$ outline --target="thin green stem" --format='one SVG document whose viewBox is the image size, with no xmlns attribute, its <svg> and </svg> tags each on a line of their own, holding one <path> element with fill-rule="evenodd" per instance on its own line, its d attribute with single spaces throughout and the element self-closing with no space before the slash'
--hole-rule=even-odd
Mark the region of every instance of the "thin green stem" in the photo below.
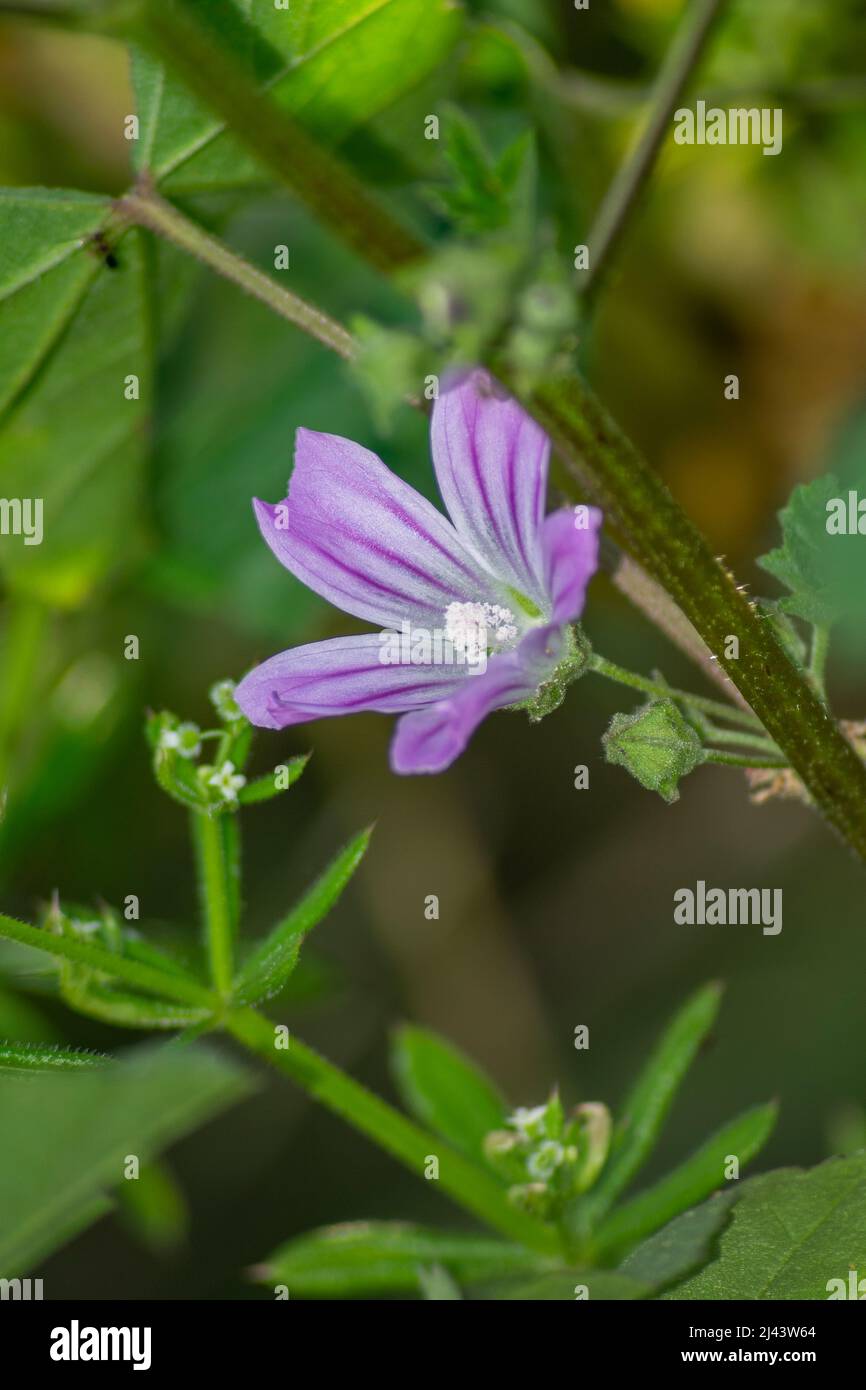
<svg viewBox="0 0 866 1390">
<path fill-rule="evenodd" d="M 219 816 L 193 811 L 189 814 L 196 857 L 200 900 L 212 981 L 223 999 L 230 997 L 233 975 L 233 891 L 226 862 L 225 843 Z"/>
<path fill-rule="evenodd" d="M 704 749 L 703 762 L 721 765 L 750 768 L 785 769 L 788 765 L 784 758 L 763 757 L 746 754 L 737 754 L 730 752 L 712 749 Z"/>
<path fill-rule="evenodd" d="M 679 701 L 719 718 L 724 718 L 751 729 L 760 729 L 760 721 L 750 712 L 707 697 L 696 696 L 632 672 L 608 660 L 593 652 L 589 661 L 589 670 L 623 685 L 660 698 L 667 698 Z"/>
<path fill-rule="evenodd" d="M 229 1012 L 224 1026 L 241 1044 L 301 1086 L 308 1093 L 399 1160 L 421 1179 L 433 1170 L 433 1160 L 438 1160 L 438 1184 L 460 1205 L 504 1235 L 542 1253 L 554 1255 L 562 1252 L 557 1232 L 509 1204 L 504 1187 L 491 1175 L 450 1148 L 444 1141 L 428 1133 L 292 1035 L 288 1047 L 276 1046 L 275 1024 L 251 1008 Z"/>
<path fill-rule="evenodd" d="M 355 347 L 352 337 L 340 324 L 280 285 L 185 216 L 173 205 L 160 197 L 149 181 L 143 180 L 115 204 L 116 210 L 125 220 L 146 228 L 168 239 L 280 315 L 347 360 L 353 356 Z"/>
<path fill-rule="evenodd" d="M 704 735 L 708 743 L 716 743 L 724 745 L 740 745 L 744 747 L 749 747 L 771 756 L 780 757 L 780 751 L 770 740 L 759 735 L 737 730 L 724 730 L 713 727 L 708 729 Z"/>
<path fill-rule="evenodd" d="M 138 989 L 195 1006 L 213 1008 L 217 1002 L 211 992 L 196 981 L 173 970 L 164 970 L 107 950 L 96 942 L 82 940 L 72 935 L 57 935 L 44 928 L 38 928 L 0 913 L 0 936 L 41 951 L 57 958 L 83 965 L 106 976 L 119 979 Z"/>
<path fill-rule="evenodd" d="M 604 198 L 588 238 L 589 264 L 580 286 L 586 295 L 596 290 L 602 269 L 606 267 L 651 172 L 670 126 L 671 117 L 702 54 L 724 0 L 693 0 L 692 7 L 668 50 L 650 93 L 648 118 L 638 141 L 614 178 Z"/>
</svg>

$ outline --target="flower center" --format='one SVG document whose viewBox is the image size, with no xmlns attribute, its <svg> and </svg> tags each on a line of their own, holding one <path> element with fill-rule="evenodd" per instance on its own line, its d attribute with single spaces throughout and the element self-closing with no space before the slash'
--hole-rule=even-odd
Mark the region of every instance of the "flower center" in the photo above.
<svg viewBox="0 0 866 1390">
<path fill-rule="evenodd" d="M 511 609 L 490 603 L 468 602 L 451 602 L 445 610 L 445 632 L 455 651 L 463 656 L 469 664 L 477 663 L 492 648 L 512 642 L 519 634 Z"/>
</svg>

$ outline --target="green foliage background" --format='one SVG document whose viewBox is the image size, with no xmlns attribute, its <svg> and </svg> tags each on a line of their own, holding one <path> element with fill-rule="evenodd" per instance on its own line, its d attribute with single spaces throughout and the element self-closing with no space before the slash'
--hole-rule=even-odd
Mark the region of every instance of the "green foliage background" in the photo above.
<svg viewBox="0 0 866 1390">
<path fill-rule="evenodd" d="M 15 791 L 0 830 L 3 908 L 25 918 L 56 887 L 70 900 L 141 898 L 144 915 L 181 941 L 194 912 L 182 814 L 169 812 L 151 780 L 141 731 L 145 709 L 167 706 L 204 721 L 206 686 L 291 643 L 354 630 L 277 566 L 255 530 L 248 499 L 282 497 L 297 425 L 343 433 L 368 445 L 431 495 L 425 421 L 405 408 L 388 432 L 347 369 L 258 304 L 134 231 L 119 243 L 117 269 L 71 248 L 101 222 L 102 198 L 129 186 L 130 150 L 168 172 L 165 191 L 267 270 L 277 243 L 291 246 L 289 285 L 343 319 L 357 313 L 397 325 L 404 311 L 393 292 L 219 134 L 189 158 L 211 120 L 139 58 L 143 140 L 124 141 L 123 118 L 134 108 L 127 53 L 119 43 L 0 18 L 0 223 L 21 209 L 22 187 L 83 190 L 29 199 L 17 240 L 0 250 L 0 315 L 15 304 L 14 332 L 0 334 L 0 496 L 45 496 L 51 543 L 29 549 L 0 538 L 5 599 L 0 637 L 0 756 Z M 357 826 L 379 819 L 374 844 L 284 1012 L 344 1067 L 390 1095 L 386 1035 L 399 1019 L 436 1029 L 483 1063 L 512 1103 L 536 1104 L 558 1078 L 565 1100 L 619 1098 L 659 1023 L 703 979 L 729 982 L 723 1030 L 695 1065 L 647 1177 L 663 1172 L 728 1115 L 775 1094 L 782 1114 L 760 1166 L 808 1165 L 854 1142 L 866 1100 L 862 1055 L 863 873 L 800 804 L 749 805 L 740 775 L 698 771 L 670 808 L 602 761 L 599 738 L 620 700 L 586 681 L 537 729 L 507 717 L 491 720 L 453 771 L 431 782 L 387 773 L 388 721 L 369 715 L 291 732 L 289 752 L 315 751 L 300 788 L 258 812 L 247 846 L 249 922 L 267 925 Z M 866 109 L 863 90 L 864 20 L 854 0 L 733 0 L 699 89 L 785 107 L 784 154 L 668 147 L 581 352 L 594 383 L 715 546 L 762 593 L 773 584 L 753 561 L 779 541 L 775 514 L 796 483 L 829 470 L 866 494 Z M 420 189 L 445 174 L 437 143 L 423 140 L 424 115 L 459 104 L 497 153 L 531 124 L 540 133 L 540 197 L 565 264 L 627 143 L 631 117 L 683 8 L 673 0 L 619 0 L 577 16 L 566 0 L 498 0 L 470 30 L 455 6 L 422 0 L 292 3 L 290 32 L 261 4 L 252 16 L 293 71 L 279 98 L 440 241 L 448 229 Z M 191 1210 L 190 1239 L 168 1256 L 142 1247 L 112 1215 L 55 1255 L 44 1272 L 52 1297 L 244 1297 L 243 1268 L 286 1239 L 317 1224 L 366 1217 L 442 1222 L 444 1202 L 296 1092 L 269 1078 L 256 1095 L 173 1150 L 172 1163 Z M 785 929 L 774 939 L 748 927 L 682 928 L 672 924 L 672 892 L 695 883 L 783 888 Z M 689 684 L 686 664 L 599 578 L 592 588 L 586 630 L 611 658 Z M 0 1035 L 108 1049 L 117 1035 L 68 1016 L 50 995 L 13 989 L 0 978 Z M 835 643 L 829 677 L 839 710 L 863 718 L 865 646 L 856 620 Z M 10 655 L 30 643 L 34 657 L 22 690 Z M 122 399 L 125 373 L 141 375 L 141 401 Z M 740 402 L 723 400 L 722 378 L 740 374 Z M 125 634 L 140 635 L 141 660 L 123 660 Z M 573 790 L 573 767 L 590 765 L 590 791 Z M 588 1054 L 571 1046 L 577 1024 L 590 1025 Z M 441 920 L 424 919 L 424 897 L 439 895 Z M 276 753 L 265 734 L 257 747 L 262 771 Z"/>
</svg>

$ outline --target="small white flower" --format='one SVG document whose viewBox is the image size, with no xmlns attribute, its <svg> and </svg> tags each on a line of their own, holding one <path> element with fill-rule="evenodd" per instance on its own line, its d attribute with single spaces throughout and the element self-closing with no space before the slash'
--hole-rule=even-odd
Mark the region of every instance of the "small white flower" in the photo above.
<svg viewBox="0 0 866 1390">
<path fill-rule="evenodd" d="M 529 1140 L 541 1139 L 545 1132 L 545 1120 L 547 1109 L 547 1105 L 541 1105 L 533 1108 L 519 1107 L 508 1117 L 507 1124 L 518 1131 L 522 1138 Z"/>
<path fill-rule="evenodd" d="M 554 1140 L 545 1140 L 529 1157 L 527 1161 L 527 1172 L 536 1180 L 545 1181 L 551 1177 L 555 1171 L 562 1163 L 565 1157 L 563 1146 Z"/>
<path fill-rule="evenodd" d="M 215 787 L 219 792 L 223 800 L 229 804 L 234 804 L 237 800 L 237 793 L 246 783 L 247 779 L 243 774 L 237 773 L 233 762 L 227 759 L 208 779 L 208 785 Z"/>
<path fill-rule="evenodd" d="M 215 683 L 211 688 L 209 694 L 210 699 L 221 719 L 227 722 L 233 722 L 242 718 L 242 712 L 236 702 L 234 696 L 235 685 L 233 681 L 226 679 Z"/>
<path fill-rule="evenodd" d="M 189 759 L 197 758 L 201 750 L 200 731 L 198 726 L 191 722 L 182 723 L 175 729 L 166 728 L 162 730 L 159 740 L 160 749 L 174 751 L 184 758 Z"/>
</svg>

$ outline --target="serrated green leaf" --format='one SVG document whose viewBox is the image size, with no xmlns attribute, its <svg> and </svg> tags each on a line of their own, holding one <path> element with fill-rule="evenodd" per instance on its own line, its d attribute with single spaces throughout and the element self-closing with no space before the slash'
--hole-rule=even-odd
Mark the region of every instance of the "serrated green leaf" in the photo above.
<svg viewBox="0 0 866 1390">
<path fill-rule="evenodd" d="M 414 1027 L 403 1027 L 395 1035 L 391 1057 L 396 1083 L 405 1104 L 420 1121 L 434 1130 L 470 1158 L 482 1159 L 484 1137 L 491 1131 L 502 1127 L 507 1113 L 505 1104 L 494 1085 L 479 1068 L 452 1045 L 430 1031 Z"/>
<path fill-rule="evenodd" d="M 741 1192 L 734 1184 L 726 1191 L 716 1193 L 702 1204 L 682 1213 L 635 1248 L 619 1266 L 621 1272 L 658 1290 L 678 1281 L 707 1263 L 713 1253 L 716 1237 L 728 1220 L 731 1208 Z"/>
<path fill-rule="evenodd" d="M 460 9 L 450 0 L 294 0 L 287 10 L 268 5 L 252 7 L 247 0 L 234 13 L 228 4 L 206 18 L 247 62 L 252 80 L 268 86 L 275 103 L 299 119 L 310 132 L 330 145 L 336 144 L 414 87 L 443 61 L 460 30 Z M 150 168 L 168 194 L 271 183 L 270 177 L 217 119 L 147 55 L 134 54 L 132 74 L 141 122 L 138 168 Z"/>
<path fill-rule="evenodd" d="M 844 615 L 861 598 L 866 572 L 863 537 L 855 530 L 854 534 L 832 534 L 828 529 L 831 506 L 838 501 L 847 515 L 848 493 L 835 475 L 829 474 L 795 488 L 788 502 L 779 514 L 783 537 L 782 546 L 757 559 L 757 563 L 789 589 L 790 594 L 779 600 L 779 607 L 814 624 L 829 625 Z"/>
<path fill-rule="evenodd" d="M 615 1126 L 610 1155 L 597 1185 L 577 1206 L 578 1225 L 587 1231 L 630 1183 L 651 1152 L 676 1094 L 703 1040 L 715 1022 L 721 1001 L 722 989 L 714 982 L 695 993 L 675 1016 L 663 1034 L 627 1099 Z"/>
<path fill-rule="evenodd" d="M 866 1267 L 866 1153 L 847 1158 L 830 1160 L 809 1171 L 785 1168 L 746 1181 L 727 1228 L 720 1238 L 718 1257 L 693 1278 L 667 1291 L 662 1297 L 669 1300 L 827 1300 L 830 1296 L 849 1297 L 852 1270 L 861 1278 Z"/>
<path fill-rule="evenodd" d="M 685 1162 L 655 1185 L 618 1209 L 601 1226 L 597 1235 L 597 1247 L 606 1256 L 619 1256 L 626 1249 L 659 1228 L 721 1187 L 728 1179 L 727 1166 L 732 1155 L 742 1168 L 764 1147 L 775 1124 L 778 1109 L 773 1103 L 752 1108 L 716 1132 Z"/>
<path fill-rule="evenodd" d="M 288 1242 L 277 1250 L 255 1272 L 259 1283 L 287 1285 L 290 1296 L 342 1297 L 353 1294 L 416 1291 L 419 1286 L 419 1269 L 438 1264 L 460 1284 L 470 1284 L 510 1275 L 527 1274 L 547 1268 L 550 1262 L 518 1245 L 512 1245 L 491 1237 L 437 1231 L 406 1223 L 370 1222 L 323 1228 Z"/>
<path fill-rule="evenodd" d="M 244 965 L 235 982 L 235 998 L 238 1003 L 252 1003 L 263 998 L 271 998 L 280 991 L 294 968 L 302 940 L 323 918 L 336 903 L 367 850 L 372 832 L 372 827 L 364 830 L 348 843 L 290 912 L 256 948 Z"/>
<path fill-rule="evenodd" d="M 126 1155 L 148 1158 L 247 1093 L 251 1083 L 239 1066 L 197 1044 L 181 1048 L 169 1046 L 134 1049 L 124 1059 L 69 1075 L 0 1076 L 0 1131 L 4 1136 L 0 1160 L 0 1268 L 6 1278 L 22 1274 L 107 1208 L 105 1190 L 123 1180 Z"/>
</svg>

